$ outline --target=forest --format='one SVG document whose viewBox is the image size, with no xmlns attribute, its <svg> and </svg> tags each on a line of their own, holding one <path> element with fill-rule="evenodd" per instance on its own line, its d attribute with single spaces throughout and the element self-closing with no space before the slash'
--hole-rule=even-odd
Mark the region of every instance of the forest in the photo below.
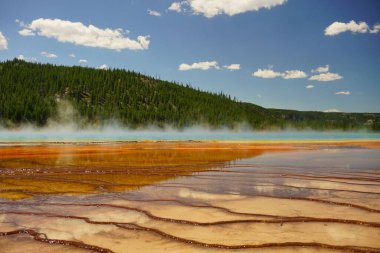
<svg viewBox="0 0 380 253">
<path fill-rule="evenodd" d="M 6 128 L 16 128 L 25 124 L 34 125 L 40 127 L 46 126 L 50 121 L 61 122 L 66 120 L 59 111 L 66 106 L 70 106 L 74 109 L 70 116 L 80 129 L 90 125 L 99 127 L 114 122 L 133 129 L 153 126 L 164 128 L 168 126 L 180 129 L 195 126 L 204 126 L 214 129 L 223 128 L 236 129 L 242 126 L 254 130 L 308 129 L 313 130 L 343 130 L 352 131 L 362 129 L 373 131 L 380 131 L 380 113 L 330 113 L 272 109 L 267 109 L 251 103 L 242 102 L 223 93 L 213 93 L 193 88 L 191 86 L 173 82 L 164 81 L 135 72 L 121 69 L 112 69 L 106 70 L 75 66 L 70 67 L 28 62 L 21 60 L 15 59 L 0 63 L 0 125 Z"/>
</svg>

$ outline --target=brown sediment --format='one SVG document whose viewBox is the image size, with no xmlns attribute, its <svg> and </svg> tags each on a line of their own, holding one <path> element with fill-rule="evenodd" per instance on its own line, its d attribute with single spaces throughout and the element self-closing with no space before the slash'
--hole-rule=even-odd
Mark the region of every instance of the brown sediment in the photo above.
<svg viewBox="0 0 380 253">
<path fill-rule="evenodd" d="M 328 173 L 332 175 L 335 174 L 345 175 L 350 177 L 327 176 L 321 175 L 317 175 L 310 173 L 305 172 L 302 174 L 280 172 L 276 172 L 250 171 L 245 171 L 227 170 L 223 170 L 223 172 L 235 174 L 246 174 L 250 175 L 254 174 L 256 178 L 258 174 L 259 175 L 266 175 L 262 178 L 284 177 L 295 178 L 317 179 L 322 181 L 326 181 L 347 183 L 349 182 L 341 181 L 338 180 L 343 180 L 362 181 L 379 182 L 380 186 L 380 177 L 375 177 L 378 175 L 372 175 L 369 177 L 360 177 L 357 175 L 345 173 L 346 174 L 333 171 Z M 249 168 L 253 167 L 252 165 L 240 166 L 233 166 L 233 168 Z M 359 185 L 377 185 L 375 184 L 364 184 L 356 183 Z M 337 181 L 330 180 L 335 178 Z M 264 169 L 270 169 L 269 167 Z M 349 183 L 350 184 L 356 184 L 354 183 Z"/>
<path fill-rule="evenodd" d="M 279 183 L 274 184 L 264 181 L 256 181 L 254 186 L 280 187 L 289 188 L 300 189 L 315 190 L 333 192 L 346 192 L 350 193 L 367 194 L 379 195 L 380 193 L 367 191 L 359 191 L 346 189 L 326 188 L 311 187 L 297 186 L 286 184 L 277 184 Z M 163 183 L 158 186 L 155 187 L 179 187 L 190 188 L 189 186 L 185 184 L 171 183 Z M 222 179 L 217 179 L 207 178 L 207 180 L 221 181 L 225 181 Z M 202 177 L 192 176 L 199 179 L 206 179 L 206 177 Z M 238 181 L 235 182 L 239 182 L 242 185 L 246 185 L 246 183 Z M 206 184 L 199 184 L 198 182 L 197 186 L 203 186 Z"/>
<path fill-rule="evenodd" d="M 5 232 L 0 232 L 0 237 L 24 234 L 30 235 L 34 240 L 39 242 L 53 244 L 58 244 L 62 245 L 71 246 L 78 248 L 89 250 L 101 253 L 114 253 L 114 252 L 108 249 L 102 248 L 97 246 L 86 244 L 81 242 L 64 240 L 50 239 L 47 238 L 44 234 L 36 232 L 35 230 L 29 229 L 19 229 L 21 230 L 17 230 Z"/>
<path fill-rule="evenodd" d="M 289 247 L 293 246 L 298 247 L 314 247 L 339 250 L 344 250 L 350 252 L 360 253 L 369 252 L 380 252 L 380 248 L 375 248 L 365 247 L 332 245 L 314 242 L 293 242 L 275 243 L 253 244 L 231 245 L 208 243 L 198 241 L 184 238 L 169 234 L 158 229 L 142 226 L 134 223 L 102 221 L 93 221 L 87 217 L 65 215 L 61 215 L 46 213 L 22 212 L 8 212 L 8 214 L 34 216 L 41 216 L 58 218 L 82 220 L 90 224 L 112 225 L 123 229 L 144 231 L 154 233 L 165 238 L 192 245 L 209 248 L 230 249 L 244 249 L 265 248 L 272 247 L 276 248 L 281 247 Z M 0 232 L 0 236 L 5 236 L 24 233 L 32 235 L 35 240 L 37 241 L 55 244 L 63 244 L 93 250 L 99 252 L 113 252 L 107 249 L 78 242 L 64 240 L 48 239 L 44 236 L 46 238 L 40 238 L 43 234 L 32 230 L 24 229 L 22 230 L 18 230 L 7 232 Z"/>
<path fill-rule="evenodd" d="M 311 201 L 326 204 L 336 205 L 341 206 L 345 206 L 370 212 L 379 213 L 380 213 L 380 210 L 366 207 L 366 206 L 357 205 L 349 203 L 339 202 L 312 198 L 292 197 L 282 197 L 267 195 L 263 195 L 257 194 L 259 195 L 249 195 L 247 196 L 258 197 L 275 198 L 279 199 L 294 200 Z M 159 200 L 150 200 L 153 201 L 175 201 L 179 203 L 186 203 L 186 202 L 175 200 L 169 200 L 161 199 Z M 210 205 L 210 207 L 217 208 L 222 208 L 220 207 Z M 240 213 L 236 212 L 234 213 L 241 214 L 249 214 L 247 213 Z M 144 201 L 151 201 L 149 200 L 141 200 Z M 198 204 L 194 206 L 198 207 Z M 135 201 L 139 201 L 137 200 L 132 200 Z M 260 215 L 258 214 L 253 214 L 256 215 Z M 233 195 L 235 194 L 230 194 Z"/>
<path fill-rule="evenodd" d="M 302 187 L 286 184 L 272 184 L 275 186 L 279 186 L 293 188 L 303 189 L 320 190 L 332 191 L 343 192 L 352 192 L 356 193 L 373 194 L 380 194 L 380 192 L 364 191 L 353 190 L 345 189 L 327 188 L 307 187 L 302 186 Z M 192 177 L 200 179 L 212 180 L 217 181 L 225 181 L 225 179 L 223 178 L 217 178 L 210 176 L 201 176 L 193 175 Z M 265 183 L 265 181 L 255 181 L 258 182 Z M 234 179 L 230 180 L 228 181 L 234 181 L 232 180 Z M 241 183 L 244 183 L 242 182 L 238 181 Z M 368 185 L 371 186 L 373 185 Z"/>
<path fill-rule="evenodd" d="M 71 206 L 94 207 L 106 207 L 123 209 L 131 211 L 135 211 L 141 213 L 154 220 L 174 223 L 191 225 L 198 226 L 211 226 L 228 224 L 241 223 L 274 223 L 281 224 L 285 223 L 306 222 L 340 223 L 347 224 L 361 225 L 369 227 L 380 227 L 380 223 L 376 222 L 368 222 L 356 220 L 344 219 L 323 218 L 305 217 L 301 216 L 295 217 L 290 217 L 274 215 L 266 215 L 264 216 L 277 219 L 273 220 L 246 219 L 238 220 L 234 220 L 211 222 L 197 222 L 179 219 L 158 217 L 152 214 L 151 212 L 138 208 L 124 206 L 109 204 L 97 203 L 99 204 L 84 204 L 52 203 L 45 203 L 44 206 Z M 20 213 L 16 212 L 0 212 L 2 214 L 15 214 L 40 215 L 40 214 L 52 217 L 53 214 L 30 212 L 27 213 L 25 212 Z M 260 214 L 250 213 L 250 215 L 255 216 L 260 216 Z M 236 211 L 235 214 L 239 214 Z M 61 216 L 56 216 L 61 218 Z"/>
<path fill-rule="evenodd" d="M 329 182 L 334 183 L 351 185 L 364 186 L 380 186 L 380 184 L 360 183 L 355 183 L 339 181 L 334 181 L 335 178 L 331 176 L 332 180 L 324 179 L 321 179 L 317 177 L 316 176 L 314 180 L 312 176 L 307 176 L 301 177 L 303 176 L 296 177 L 298 176 L 292 176 L 285 174 L 278 173 L 280 174 L 277 176 L 278 177 L 274 176 L 260 177 L 255 177 L 258 179 L 274 178 L 275 179 L 281 178 L 300 179 L 305 180 L 309 180 L 317 182 L 321 181 L 322 182 Z M 199 178 L 211 179 L 216 180 L 218 179 L 218 175 L 210 175 L 208 176 L 196 176 Z M 234 180 L 234 177 L 230 177 L 229 180 Z M 379 194 L 380 192 L 380 191 L 378 192 Z M 349 179 L 352 180 L 354 179 Z M 367 180 L 370 181 L 372 180 Z"/>
<path fill-rule="evenodd" d="M 171 235 L 157 229 L 151 228 L 147 228 L 136 224 L 132 224 L 135 228 L 126 227 L 120 224 L 116 226 L 123 228 L 135 230 L 140 230 L 149 232 L 153 232 L 163 237 L 175 240 L 180 242 L 202 247 L 210 248 L 229 249 L 237 250 L 240 249 L 252 249 L 269 248 L 292 247 L 313 247 L 330 249 L 337 250 L 343 250 L 347 252 L 360 253 L 376 253 L 380 252 L 380 249 L 365 247 L 367 248 L 362 248 L 354 246 L 344 246 L 332 245 L 314 242 L 309 243 L 295 242 L 273 243 L 269 243 L 253 245 L 252 244 L 236 245 L 213 244 L 209 243 L 205 243 L 194 240 L 187 239 Z"/>
<path fill-rule="evenodd" d="M 281 196 L 277 196 L 261 194 L 250 194 L 246 193 L 242 195 L 233 193 L 228 194 L 247 197 L 262 197 L 278 199 L 295 200 L 309 201 L 322 203 L 325 204 L 329 204 L 341 206 L 345 206 L 353 208 L 359 209 L 370 212 L 379 213 L 380 213 L 379 209 L 370 208 L 365 206 L 358 205 L 351 203 L 340 202 L 320 199 L 307 197 L 301 197 L 291 196 L 287 197 Z M 299 187 L 295 187 L 296 188 L 312 189 L 319 190 L 337 191 L 361 193 L 370 194 L 380 194 L 380 193 L 366 192 L 362 192 L 341 190 L 329 189 L 317 188 Z M 184 185 L 179 185 L 181 186 L 171 186 L 174 188 L 181 188 L 195 190 L 198 188 Z M 158 185 L 154 187 L 158 188 L 163 187 L 167 187 L 164 185 Z M 175 200 L 171 200 L 160 199 L 156 201 L 173 201 Z M 285 185 L 275 184 L 274 187 L 278 186 L 282 186 L 289 187 Z M 294 187 L 294 186 L 288 186 L 290 187 Z"/>
<path fill-rule="evenodd" d="M 220 178 L 216 175 L 212 176 L 201 176 L 185 174 L 183 173 L 191 173 L 194 171 L 188 172 L 168 173 L 166 176 L 161 174 L 153 173 L 139 174 L 142 176 L 138 176 L 129 173 L 123 174 L 118 173 L 88 174 L 79 173 L 66 175 L 62 178 L 51 177 L 48 175 L 37 176 L 33 175 L 28 175 L 24 177 L 20 176 L 14 177 L 10 176 L 0 177 L 0 184 L 3 188 L 0 192 L 19 192 L 23 191 L 26 195 L 34 195 L 47 194 L 51 195 L 60 194 L 74 194 L 98 192 L 100 187 L 106 190 L 118 189 L 114 187 L 119 187 L 119 190 L 137 189 L 142 186 L 148 185 L 161 180 L 166 180 L 171 177 L 182 176 L 190 176 L 194 178 L 204 179 L 216 181 L 217 180 L 224 181 L 224 178 Z M 380 192 L 330 188 L 303 187 L 299 187 L 292 185 L 278 183 L 273 186 L 277 186 L 302 189 L 309 189 L 333 191 L 341 191 L 371 194 L 380 194 Z M 230 177 L 228 179 L 231 183 L 234 179 Z M 78 191 L 74 191 L 72 190 L 78 187 Z M 156 187 L 164 187 L 163 185 L 159 185 Z M 345 184 L 355 185 L 351 183 L 347 183 Z M 341 184 L 346 182 L 337 182 Z M 241 180 L 237 180 L 242 184 Z M 104 178 L 102 180 L 98 178 Z M 256 182 L 259 182 L 256 178 Z"/>
<path fill-rule="evenodd" d="M 380 198 L 380 178 L 375 160 L 368 166 L 347 169 L 331 166 L 328 162 L 323 165 L 310 164 L 302 154 L 317 154 L 316 149 L 324 147 L 341 147 L 342 143 L 313 143 L 309 146 L 300 142 L 276 144 L 269 143 L 170 142 L 166 143 L 149 142 L 145 143 L 125 143 L 90 145 L 46 145 L 26 147 L 18 146 L 0 147 L 0 198 L 12 200 L 0 202 L 0 230 L 7 231 L 0 234 L 5 237 L 26 234 L 32 237 L 35 241 L 66 245 L 101 252 L 113 252 L 113 242 L 103 244 L 91 238 L 103 238 L 106 242 L 109 229 L 115 229 L 122 234 L 122 230 L 146 231 L 146 235 L 171 240 L 177 251 L 181 251 L 181 244 L 176 245 L 174 241 L 194 247 L 231 250 L 244 249 L 271 249 L 291 247 L 302 247 L 357 252 L 380 252 L 379 244 L 376 239 L 380 232 L 379 214 L 380 206 L 376 203 Z M 98 225 L 90 228 L 102 232 L 84 237 L 60 237 L 59 232 L 76 234 L 76 221 L 67 229 L 59 227 L 66 223 L 71 224 L 72 220 L 83 220 L 82 226 Z M 266 164 L 264 159 L 240 160 L 274 152 L 281 157 L 287 155 L 295 157 L 303 162 L 294 164 L 290 160 L 280 166 Z M 278 230 L 289 235 L 272 238 L 266 235 Z M 368 147 L 359 142 L 349 145 L 374 148 L 378 144 L 372 141 Z M 345 156 L 355 155 L 355 150 L 345 149 Z M 54 225 L 42 225 L 48 217 L 52 219 Z M 91 248 L 94 242 L 105 248 Z M 375 156 L 377 151 L 361 150 Z M 310 234 L 314 227 L 320 234 Z M 334 156 L 329 156 L 330 161 L 334 166 Z M 243 235 L 246 228 L 253 232 Z M 307 150 L 297 153 L 292 151 L 298 149 Z M 336 239 L 335 234 L 341 232 L 342 236 Z M 298 237 L 309 235 L 313 239 Z M 219 241 L 218 233 L 225 239 Z M 105 229 L 100 225 L 112 225 Z M 308 164 L 306 169 L 301 164 Z M 47 238 L 68 239 L 57 240 Z"/>
</svg>

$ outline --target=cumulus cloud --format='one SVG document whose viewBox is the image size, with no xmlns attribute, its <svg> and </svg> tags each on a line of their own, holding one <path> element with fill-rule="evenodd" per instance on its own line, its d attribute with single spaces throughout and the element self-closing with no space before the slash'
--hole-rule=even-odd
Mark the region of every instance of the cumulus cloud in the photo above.
<svg viewBox="0 0 380 253">
<path fill-rule="evenodd" d="M 273 71 L 272 69 L 257 69 L 259 70 L 255 71 L 252 75 L 256 77 L 265 78 L 274 78 L 279 77 L 283 74 L 282 73 Z"/>
<path fill-rule="evenodd" d="M 25 23 L 22 21 L 18 19 L 15 19 L 15 22 L 20 25 L 18 26 L 25 28 L 21 30 L 18 33 L 23 36 L 35 36 L 35 34 L 32 30 L 28 29 L 25 29 L 26 27 Z"/>
<path fill-rule="evenodd" d="M 57 55 L 52 53 L 49 53 L 44 51 L 40 53 L 42 54 L 40 55 L 42 55 L 48 58 L 57 58 Z"/>
<path fill-rule="evenodd" d="M 321 74 L 311 76 L 309 79 L 310 80 L 325 82 L 331 81 L 338 80 L 342 79 L 343 77 L 336 73 L 332 73 L 328 72 L 326 73 L 319 73 Z"/>
<path fill-rule="evenodd" d="M 312 89 L 316 86 L 312 85 L 308 85 L 307 84 L 306 89 Z"/>
<path fill-rule="evenodd" d="M 23 36 L 35 36 L 35 34 L 32 30 L 26 29 L 22 29 L 24 30 L 20 30 L 18 33 Z"/>
<path fill-rule="evenodd" d="M 77 56 L 74 54 L 69 54 L 69 57 L 74 58 Z"/>
<path fill-rule="evenodd" d="M 190 64 L 188 64 L 184 63 L 180 64 L 178 69 L 181 71 L 185 71 L 197 69 L 202 70 L 208 70 L 212 68 L 216 69 L 220 69 L 220 68 L 217 61 L 206 61 L 204 62 L 198 62 Z"/>
<path fill-rule="evenodd" d="M 341 112 L 339 109 L 333 108 L 332 109 L 328 109 L 323 112 L 329 113 L 332 113 Z"/>
<path fill-rule="evenodd" d="M 349 91 L 340 91 L 335 93 L 337 95 L 351 95 L 351 92 Z"/>
<path fill-rule="evenodd" d="M 257 11 L 263 8 L 267 9 L 271 9 L 273 7 L 284 4 L 288 0 L 206 0 L 187 0 L 180 2 L 174 2 L 169 8 L 169 10 L 180 12 L 182 11 L 182 5 L 186 5 L 189 6 L 194 14 L 199 14 L 203 15 L 208 18 L 211 18 L 215 16 L 225 14 L 231 16 L 247 12 L 253 11 Z"/>
<path fill-rule="evenodd" d="M 102 65 L 97 68 L 98 69 L 107 70 L 110 68 L 105 64 Z"/>
<path fill-rule="evenodd" d="M 240 70 L 241 68 L 240 64 L 229 64 L 231 65 L 226 65 L 222 67 L 224 68 L 231 71 Z"/>
<path fill-rule="evenodd" d="M 327 66 L 316 67 L 318 68 L 312 70 L 311 72 L 314 73 L 324 73 L 329 71 L 329 65 L 325 65 Z"/>
<path fill-rule="evenodd" d="M 149 15 L 159 17 L 161 16 L 161 13 L 157 11 L 149 9 L 147 10 Z"/>
<path fill-rule="evenodd" d="M 252 74 L 253 76 L 263 78 L 274 78 L 281 77 L 285 79 L 294 79 L 303 78 L 307 77 L 307 74 L 305 72 L 298 70 L 290 70 L 283 72 L 284 73 L 274 71 L 270 68 L 268 69 L 259 69 Z"/>
<path fill-rule="evenodd" d="M 0 50 L 7 50 L 8 48 L 8 44 L 7 40 L 3 34 L 2 33 L 1 31 L 0 34 Z"/>
<path fill-rule="evenodd" d="M 150 40 L 150 36 L 138 36 L 137 40 L 142 48 L 143 49 L 147 49 L 149 48 Z"/>
<path fill-rule="evenodd" d="M 183 63 L 179 65 L 179 70 L 184 71 L 198 69 L 202 70 L 217 69 L 221 69 L 221 67 L 219 66 L 217 61 L 206 61 L 202 62 L 197 62 L 190 64 Z M 240 64 L 232 64 L 228 65 L 224 65 L 223 68 L 230 71 L 236 71 L 241 69 L 241 68 Z"/>
<path fill-rule="evenodd" d="M 378 33 L 380 30 L 380 24 L 375 24 L 377 25 L 374 25 L 372 30 L 370 30 L 370 33 Z"/>
<path fill-rule="evenodd" d="M 347 23 L 339 22 L 335 22 L 330 25 L 325 29 L 325 33 L 323 33 L 327 36 L 334 36 L 344 32 L 361 33 L 378 33 L 380 30 L 380 24 L 378 24 L 374 25 L 372 29 L 371 29 L 367 23 L 362 21 L 357 23 L 353 20 L 351 20 L 351 21 Z"/>
<path fill-rule="evenodd" d="M 92 25 L 87 26 L 80 22 L 74 22 L 58 19 L 46 19 L 41 18 L 34 20 L 29 24 L 25 24 L 19 33 L 24 36 L 37 35 L 49 38 L 53 38 L 60 42 L 66 42 L 89 47 L 105 48 L 120 51 L 124 49 L 135 50 L 144 50 L 149 48 L 150 38 L 149 36 L 139 36 L 134 40 L 125 36 L 126 32 L 122 29 L 112 29 L 108 28 L 102 29 Z"/>
<path fill-rule="evenodd" d="M 85 59 L 81 59 L 77 62 L 80 64 L 85 64 L 89 62 Z"/>
<path fill-rule="evenodd" d="M 180 2 L 176 2 L 172 3 L 169 7 L 168 10 L 177 12 L 179 12 L 177 13 L 182 12 L 182 4 L 184 3 Z"/>
<path fill-rule="evenodd" d="M 293 79 L 306 78 L 307 76 L 308 75 L 304 72 L 299 70 L 291 70 L 287 71 L 286 70 L 283 74 L 282 72 L 282 77 L 285 79 Z"/>
<path fill-rule="evenodd" d="M 22 60 L 28 62 L 36 62 L 37 60 L 36 58 L 32 57 L 24 57 L 24 55 L 20 54 L 17 58 L 18 60 Z"/>
</svg>

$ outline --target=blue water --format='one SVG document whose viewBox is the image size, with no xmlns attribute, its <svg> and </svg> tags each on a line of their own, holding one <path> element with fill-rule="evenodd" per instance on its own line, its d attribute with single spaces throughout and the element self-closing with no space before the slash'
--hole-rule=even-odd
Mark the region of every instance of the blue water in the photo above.
<svg viewBox="0 0 380 253">
<path fill-rule="evenodd" d="M 101 131 L 67 131 L 63 130 L 55 131 L 51 130 L 47 131 L 30 130 L 14 131 L 10 131 L 0 130 L 0 142 L 38 142 L 49 141 L 53 142 L 68 141 L 93 141 L 97 142 L 108 141 L 123 141 L 156 140 L 229 140 L 250 141 L 261 140 L 259 141 L 270 140 L 356 140 L 365 139 L 380 140 L 380 133 L 352 132 L 299 132 L 295 131 L 273 132 L 245 132 L 197 130 L 175 131 L 134 131 L 115 129 L 109 129 Z"/>
</svg>

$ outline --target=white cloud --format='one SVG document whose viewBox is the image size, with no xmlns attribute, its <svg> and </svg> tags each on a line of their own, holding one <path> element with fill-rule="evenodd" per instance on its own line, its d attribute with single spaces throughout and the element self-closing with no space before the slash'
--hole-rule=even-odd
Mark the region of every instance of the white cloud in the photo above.
<svg viewBox="0 0 380 253">
<path fill-rule="evenodd" d="M 74 58 L 77 56 L 74 54 L 69 54 L 69 57 Z"/>
<path fill-rule="evenodd" d="M 7 40 L 3 34 L 2 33 L 1 31 L 0 34 L 0 50 L 7 50 L 8 48 L 8 44 Z"/>
<path fill-rule="evenodd" d="M 102 65 L 97 68 L 98 69 L 107 70 L 110 68 L 105 64 Z"/>
<path fill-rule="evenodd" d="M 316 67 L 318 68 L 312 70 L 311 72 L 314 73 L 324 73 L 329 71 L 329 65 L 325 65 L 327 66 Z"/>
<path fill-rule="evenodd" d="M 336 73 L 332 73 L 328 72 L 327 73 L 323 73 L 316 75 L 310 77 L 309 80 L 319 81 L 324 82 L 338 80 L 342 79 L 343 77 Z"/>
<path fill-rule="evenodd" d="M 35 36 L 35 34 L 32 30 L 26 29 L 22 29 L 24 30 L 20 30 L 18 33 L 23 36 Z"/>
<path fill-rule="evenodd" d="M 219 66 L 217 61 L 207 61 L 203 62 L 197 62 L 190 64 L 188 64 L 184 63 L 180 64 L 178 69 L 182 71 L 185 71 L 197 69 L 203 70 L 216 69 L 221 69 L 221 67 Z M 228 65 L 224 65 L 223 68 L 230 71 L 236 71 L 241 69 L 241 68 L 240 64 L 232 64 Z"/>
<path fill-rule="evenodd" d="M 22 27 L 25 25 L 24 22 L 16 18 L 15 21 L 15 22 L 21 26 Z"/>
<path fill-rule="evenodd" d="M 339 34 L 342 33 L 351 31 L 353 33 L 378 33 L 380 30 L 380 24 L 378 24 L 374 25 L 372 29 L 371 29 L 367 23 L 362 21 L 357 23 L 353 20 L 351 20 L 351 21 L 347 23 L 339 22 L 335 22 L 330 25 L 325 29 L 325 33 L 323 33 L 327 36 L 334 36 Z"/>
<path fill-rule="evenodd" d="M 224 68 L 231 71 L 240 70 L 241 68 L 240 64 L 229 64 L 231 65 L 226 65 L 222 67 Z"/>
<path fill-rule="evenodd" d="M 220 67 L 218 65 L 217 61 L 204 61 L 206 62 L 202 62 L 192 63 L 191 65 L 184 63 L 180 64 L 179 66 L 179 70 L 181 71 L 185 71 L 197 69 L 204 70 L 208 70 L 212 68 L 216 69 L 220 69 Z"/>
<path fill-rule="evenodd" d="M 307 84 L 306 89 L 312 89 L 316 86 L 312 85 L 308 85 Z"/>
<path fill-rule="evenodd" d="M 150 36 L 138 36 L 137 41 L 138 39 L 139 44 L 141 45 L 143 49 L 147 49 L 149 48 L 150 40 Z"/>
<path fill-rule="evenodd" d="M 56 39 L 60 42 L 66 42 L 84 46 L 110 49 L 118 51 L 125 49 L 134 50 L 143 50 L 149 48 L 150 38 L 149 36 L 138 36 L 136 40 L 132 40 L 125 36 L 126 32 L 122 29 L 115 29 L 113 30 L 109 28 L 102 29 L 92 25 L 86 26 L 80 22 L 74 22 L 58 19 L 46 19 L 40 18 L 33 21 L 29 24 L 24 25 L 22 30 L 19 33 L 24 36 L 32 34 Z"/>
<path fill-rule="evenodd" d="M 270 9 L 275 6 L 284 4 L 288 0 L 188 0 L 181 2 L 174 2 L 168 9 L 174 11 L 181 12 L 182 5 L 188 5 L 192 10 L 193 14 L 201 14 L 208 18 L 211 18 L 215 16 L 225 14 L 230 16 L 251 11 L 257 11 L 263 8 Z"/>
<path fill-rule="evenodd" d="M 161 16 L 161 13 L 157 11 L 149 9 L 147 10 L 149 15 L 159 17 Z"/>
<path fill-rule="evenodd" d="M 20 54 L 17 58 L 18 60 L 22 60 L 28 62 L 36 62 L 37 60 L 36 58 L 32 57 L 24 57 L 24 55 Z"/>
<path fill-rule="evenodd" d="M 274 78 L 282 76 L 282 73 L 273 71 L 272 69 L 259 69 L 251 75 L 254 75 L 252 76 L 263 78 Z"/>
<path fill-rule="evenodd" d="M 274 71 L 270 68 L 268 69 L 259 69 L 255 72 L 252 75 L 256 77 L 265 78 L 274 78 L 281 77 L 285 79 L 295 79 L 308 77 L 306 76 L 308 75 L 304 72 L 299 70 L 288 70 L 284 72 L 283 73 Z"/>
<path fill-rule="evenodd" d="M 375 24 L 377 25 L 374 25 L 372 30 L 370 30 L 370 33 L 378 33 L 380 30 L 380 24 Z"/>
<path fill-rule="evenodd" d="M 328 109 L 323 112 L 327 113 L 330 113 L 341 112 L 339 109 L 333 108 L 332 109 Z"/>
<path fill-rule="evenodd" d="M 351 92 L 349 91 L 340 91 L 335 93 L 337 95 L 351 95 Z"/>
<path fill-rule="evenodd" d="M 44 51 L 40 53 L 42 54 L 40 55 L 42 55 L 48 58 L 57 58 L 57 55 L 52 53 L 49 53 Z"/>
<path fill-rule="evenodd" d="M 175 2 L 173 3 L 169 6 L 168 10 L 178 12 L 178 13 L 182 11 L 182 4 L 184 3 L 179 2 Z"/>
<path fill-rule="evenodd" d="M 285 79 L 293 79 L 306 78 L 307 76 L 308 75 L 304 72 L 299 70 L 291 70 L 287 71 L 286 70 L 283 74 L 282 72 L 282 77 Z"/>
<path fill-rule="evenodd" d="M 85 64 L 89 62 L 85 59 L 81 59 L 77 62 L 80 64 Z"/>
</svg>

